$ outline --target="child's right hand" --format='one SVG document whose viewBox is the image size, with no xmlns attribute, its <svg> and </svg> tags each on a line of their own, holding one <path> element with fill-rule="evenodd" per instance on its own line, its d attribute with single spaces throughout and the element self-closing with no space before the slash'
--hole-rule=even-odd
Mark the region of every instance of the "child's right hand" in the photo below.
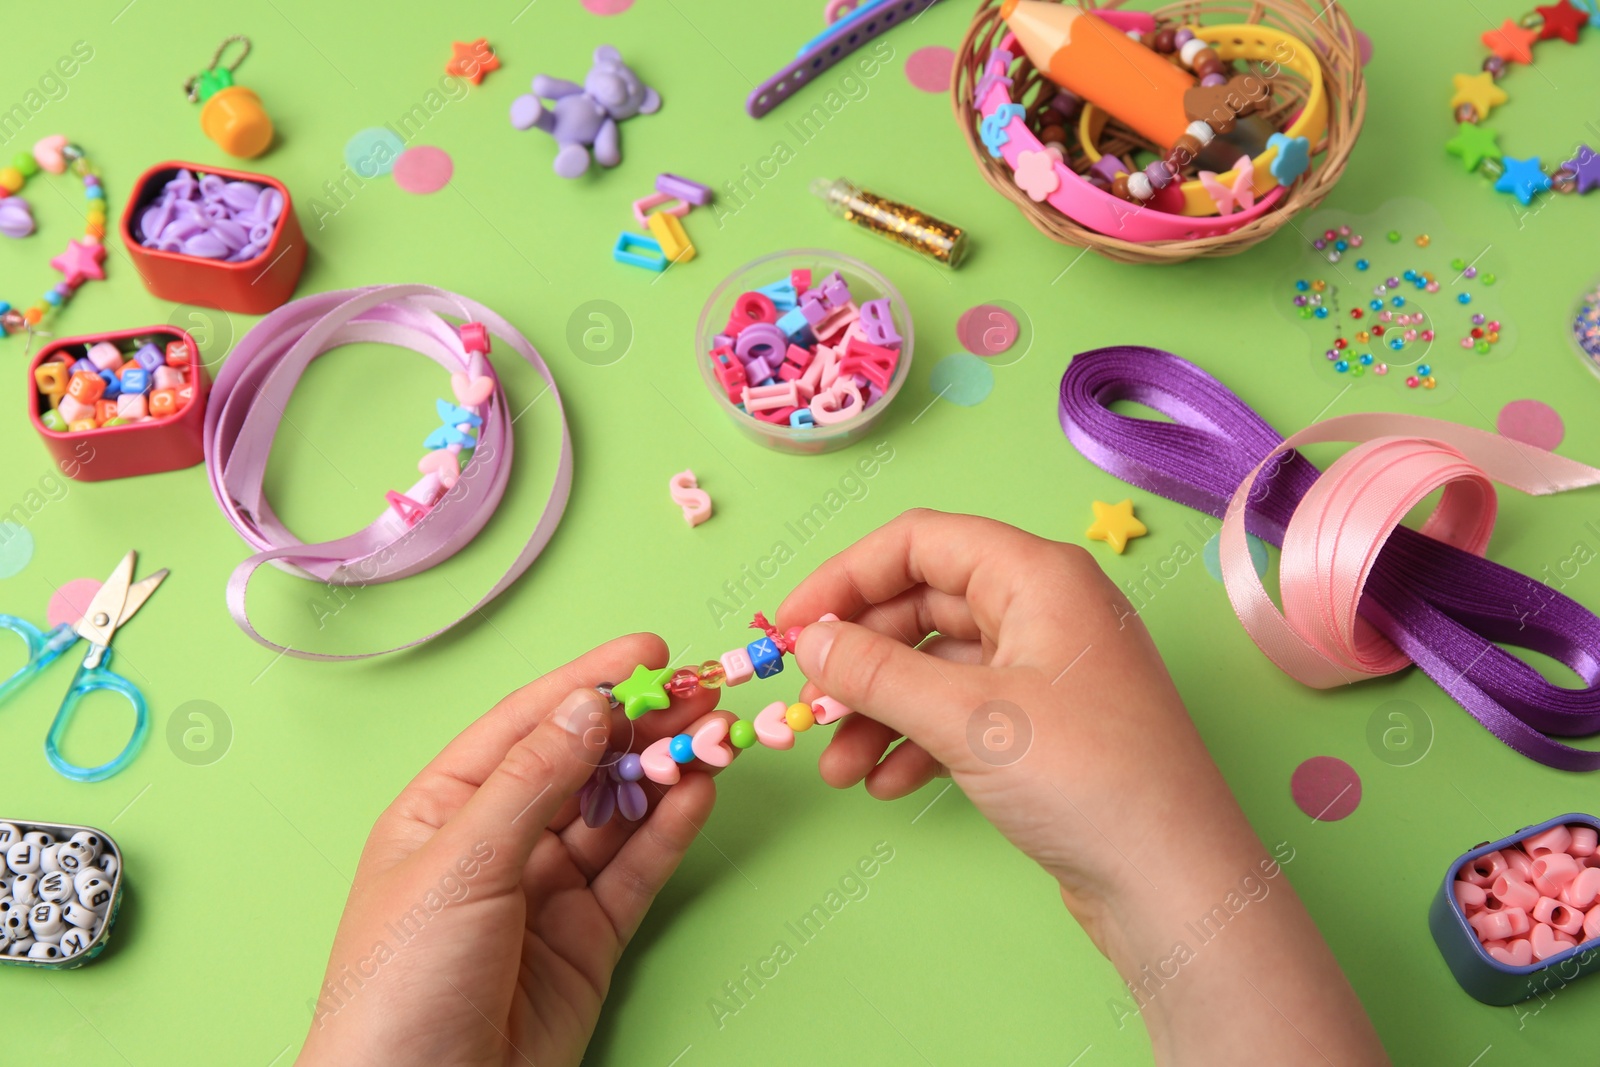
<svg viewBox="0 0 1600 1067">
<path fill-rule="evenodd" d="M 1143 1013 L 1161 1062 L 1210 1062 L 1212 1054 L 1262 1062 L 1298 1062 L 1315 1048 L 1339 1062 L 1386 1062 L 1375 1035 L 1316 929 L 1247 822 L 1198 735 L 1151 639 L 1127 600 L 1081 547 L 1046 540 L 992 520 L 920 510 L 906 513 L 829 560 L 795 589 L 779 608 L 779 627 L 805 626 L 796 657 L 808 681 L 802 700 L 826 693 L 858 712 L 842 721 L 820 761 L 823 779 L 841 789 L 861 781 L 879 799 L 904 797 L 946 769 L 974 804 L 1003 834 L 1057 879 L 1068 907 L 1128 982 L 1135 984 L 1172 957 L 1175 941 L 1197 941 L 1184 927 L 1240 892 L 1241 884 L 1270 885 L 1221 950 L 1207 946 L 1181 968 L 1206 974 L 1164 982 Z M 1199 1021 L 1233 995 L 1273 999 L 1257 1027 L 1206 1033 Z M 848 621 L 815 622 L 829 611 Z"/>
</svg>

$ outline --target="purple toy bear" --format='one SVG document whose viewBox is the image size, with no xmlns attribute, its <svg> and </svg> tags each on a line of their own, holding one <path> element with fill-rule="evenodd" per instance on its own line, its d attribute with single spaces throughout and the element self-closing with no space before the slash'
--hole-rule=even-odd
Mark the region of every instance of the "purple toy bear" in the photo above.
<svg viewBox="0 0 1600 1067">
<path fill-rule="evenodd" d="M 613 46 L 603 45 L 594 51 L 594 65 L 581 85 L 541 74 L 532 79 L 532 93 L 519 96 L 510 107 L 510 123 L 517 129 L 539 128 L 552 135 L 560 147 L 552 167 L 559 176 L 570 179 L 582 176 L 589 168 L 591 156 L 603 167 L 613 167 L 621 161 L 617 123 L 638 114 L 651 114 L 660 109 L 662 100 L 656 90 L 645 85 Z"/>
</svg>

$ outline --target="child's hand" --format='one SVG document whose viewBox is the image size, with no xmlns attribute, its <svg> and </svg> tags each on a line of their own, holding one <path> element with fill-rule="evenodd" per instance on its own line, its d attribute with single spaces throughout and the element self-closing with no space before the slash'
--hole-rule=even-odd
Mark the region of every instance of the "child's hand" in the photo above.
<svg viewBox="0 0 1600 1067">
<path fill-rule="evenodd" d="M 821 776 L 837 788 L 864 780 L 873 796 L 888 800 L 910 794 L 946 768 L 974 804 L 1011 841 L 1057 879 L 1068 907 L 1140 996 L 1159 1061 L 1318 1062 L 1313 1046 L 1341 1063 L 1383 1062 L 1381 1047 L 1317 931 L 1245 819 L 1205 748 L 1148 634 L 1126 599 L 1082 548 L 1042 539 L 988 519 L 913 510 L 824 563 L 792 592 L 778 611 L 779 627 L 805 626 L 796 657 L 808 681 L 802 700 L 827 693 L 859 713 L 843 720 L 821 758 Z M 1239 895 L 1245 883 L 1267 889 L 1220 948 L 1201 946 L 1185 926 Z M 1207 1014 L 1227 1009 L 1244 1021 L 1231 1028 L 1205 1027 Z M 1176 944 L 1187 941 L 1198 961 L 1171 962 Z M 848 622 L 816 623 L 828 611 Z"/>
<path fill-rule="evenodd" d="M 620 637 L 510 695 L 451 742 L 379 818 L 366 844 L 336 937 L 312 1028 L 299 1060 L 302 1065 L 537 1064 L 548 1067 L 579 1064 L 592 1032 L 615 965 L 659 889 L 673 872 L 711 810 L 715 790 L 708 775 L 689 771 L 637 825 L 617 817 L 597 830 L 583 824 L 574 799 L 612 738 L 621 749 L 628 728 L 591 687 L 624 679 L 636 664 L 664 665 L 668 649 L 656 635 Z M 683 730 L 714 713 L 715 691 L 704 690 L 638 721 L 632 748 Z"/>
</svg>

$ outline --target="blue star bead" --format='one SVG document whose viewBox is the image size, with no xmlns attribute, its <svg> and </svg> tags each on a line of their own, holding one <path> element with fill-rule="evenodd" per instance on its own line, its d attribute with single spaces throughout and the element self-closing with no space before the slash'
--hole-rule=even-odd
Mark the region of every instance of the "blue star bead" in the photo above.
<svg viewBox="0 0 1600 1067">
<path fill-rule="evenodd" d="M 1600 155 L 1584 144 L 1579 146 L 1574 158 L 1563 162 L 1562 167 L 1574 174 L 1575 181 L 1575 191 L 1580 194 L 1584 194 L 1600 186 Z"/>
<path fill-rule="evenodd" d="M 1540 157 L 1532 157 L 1522 160 L 1507 155 L 1503 159 L 1504 171 L 1494 184 L 1494 189 L 1499 192 L 1512 193 L 1524 207 L 1529 205 L 1536 194 L 1549 190 L 1551 186 L 1551 179 L 1543 172 Z"/>
<path fill-rule="evenodd" d="M 1278 148 L 1277 154 L 1268 169 L 1281 185 L 1288 185 L 1306 171 L 1309 165 L 1309 140 L 1304 137 L 1288 137 L 1281 133 L 1273 133 L 1268 140 L 1268 148 Z"/>
</svg>

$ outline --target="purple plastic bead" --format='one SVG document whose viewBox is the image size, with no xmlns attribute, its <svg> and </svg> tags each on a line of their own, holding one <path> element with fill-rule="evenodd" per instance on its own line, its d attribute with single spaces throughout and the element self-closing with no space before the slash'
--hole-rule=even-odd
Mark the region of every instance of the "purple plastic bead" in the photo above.
<svg viewBox="0 0 1600 1067">
<path fill-rule="evenodd" d="M 639 755 L 632 753 L 626 753 L 618 762 L 616 766 L 616 773 L 622 781 L 639 781 L 643 775 L 642 763 Z"/>
<path fill-rule="evenodd" d="M 585 788 L 580 798 L 582 816 L 586 824 L 592 828 L 596 828 L 606 825 L 611 819 L 616 807 L 616 793 L 609 783 L 592 781 Z"/>
<path fill-rule="evenodd" d="M 1171 182 L 1173 175 L 1171 169 L 1165 160 L 1157 160 L 1145 167 L 1145 173 L 1151 184 L 1156 189 L 1163 189 Z"/>
<path fill-rule="evenodd" d="M 1200 86 L 1205 87 L 1214 87 L 1224 85 L 1228 82 L 1225 75 L 1218 73 L 1211 73 L 1203 76 L 1200 81 Z"/>
<path fill-rule="evenodd" d="M 1195 35 L 1189 27 L 1181 27 L 1176 32 L 1174 38 L 1174 44 L 1176 49 L 1180 49 L 1189 41 L 1193 39 Z"/>
<path fill-rule="evenodd" d="M 198 178 L 188 170 L 181 170 L 164 185 L 158 198 L 147 206 L 140 215 L 138 226 L 144 246 L 198 257 L 240 262 L 255 258 L 264 252 L 283 207 L 283 197 L 277 190 L 248 181 L 227 181 L 211 173 Z"/>
<path fill-rule="evenodd" d="M 1114 179 L 1118 172 L 1129 172 L 1129 167 L 1124 161 L 1113 155 L 1108 154 L 1103 156 L 1089 168 L 1090 173 L 1099 175 L 1109 185 Z"/>
<path fill-rule="evenodd" d="M 1478 273 L 1476 266 L 1467 266 L 1463 272 L 1463 276 L 1468 279 L 1472 279 L 1476 277 Z"/>
<path fill-rule="evenodd" d="M 713 190 L 708 186 L 668 173 L 659 174 L 654 185 L 658 192 L 674 197 L 697 206 L 704 206 L 712 200 Z"/>
<path fill-rule="evenodd" d="M 615 797 L 617 809 L 624 819 L 631 822 L 637 822 L 644 817 L 648 809 L 648 799 L 643 789 L 637 781 L 626 781 L 617 785 L 615 789 Z"/>
</svg>

